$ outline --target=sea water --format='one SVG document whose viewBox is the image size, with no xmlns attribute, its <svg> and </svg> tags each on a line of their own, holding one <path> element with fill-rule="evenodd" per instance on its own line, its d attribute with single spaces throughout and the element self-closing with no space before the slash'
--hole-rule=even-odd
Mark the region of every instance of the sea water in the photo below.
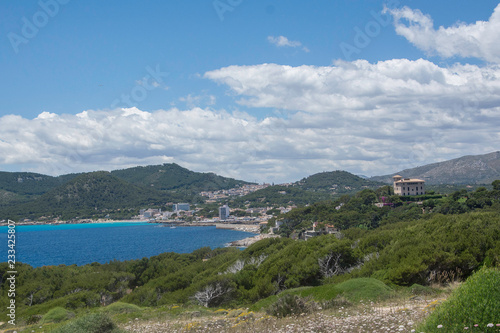
<svg viewBox="0 0 500 333">
<path fill-rule="evenodd" d="M 179 227 L 175 228 L 165 227 L 160 224 L 142 223 L 96 223 L 92 224 L 77 224 L 26 226 L 15 226 L 15 248 L 16 262 L 26 263 L 34 267 L 63 264 L 68 265 L 76 264 L 82 265 L 94 262 L 105 263 L 115 259 L 121 261 L 153 256 L 165 252 L 188 253 L 202 247 L 209 247 L 214 248 L 226 246 L 229 242 L 249 237 L 251 233 L 233 230 L 219 229 L 212 227 Z M 0 248 L 4 249 L 1 254 L 0 262 L 7 262 L 8 245 L 7 234 L 8 227 L 0 227 Z"/>
</svg>

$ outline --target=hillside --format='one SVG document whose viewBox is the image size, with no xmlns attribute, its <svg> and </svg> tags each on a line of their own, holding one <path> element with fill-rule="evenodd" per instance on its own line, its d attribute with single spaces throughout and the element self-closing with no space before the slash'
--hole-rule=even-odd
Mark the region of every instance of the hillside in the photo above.
<svg viewBox="0 0 500 333">
<path fill-rule="evenodd" d="M 137 167 L 109 172 L 97 172 L 63 175 L 56 177 L 36 173 L 14 172 L 0 172 L 0 216 L 13 219 L 24 218 L 37 218 L 43 216 L 62 216 L 66 219 L 78 217 L 106 216 L 105 212 L 115 212 L 109 216 L 119 218 L 130 217 L 132 213 L 124 214 L 122 208 L 137 209 L 151 205 L 162 206 L 169 202 L 202 202 L 199 192 L 207 190 L 217 190 L 230 188 L 249 183 L 208 173 L 194 172 L 175 164 L 154 165 L 156 166 Z"/>
<path fill-rule="evenodd" d="M 152 187 L 158 190 L 189 190 L 197 193 L 201 191 L 209 191 L 233 188 L 237 185 L 250 184 L 247 182 L 219 176 L 213 173 L 203 173 L 191 171 L 176 164 L 168 164 L 148 166 L 141 166 L 121 170 L 111 171 L 112 175 L 136 185 Z"/>
<path fill-rule="evenodd" d="M 325 192 L 333 194 L 341 194 L 357 192 L 365 188 L 375 189 L 383 185 L 385 185 L 377 181 L 367 180 L 346 171 L 341 171 L 337 170 L 337 171 L 317 173 L 301 180 L 293 185 L 309 191 L 320 192 Z"/>
<path fill-rule="evenodd" d="M 1 209 L 0 215 L 11 219 L 24 218 L 30 218 L 42 216 L 61 216 L 66 218 L 98 216 L 104 216 L 113 210 L 134 209 L 142 205 L 146 206 L 150 204 L 160 205 L 172 199 L 172 196 L 150 189 L 146 189 L 126 182 L 112 175 L 108 172 L 101 171 L 82 174 L 64 184 L 57 187 L 29 202 Z"/>
<path fill-rule="evenodd" d="M 444 184 L 489 184 L 493 181 L 500 178 L 500 151 L 482 155 L 470 155 L 442 162 L 435 163 L 401 171 L 388 175 L 372 177 L 370 180 L 388 183 L 392 183 L 392 176 L 396 174 L 409 178 L 417 178 L 425 180 L 427 184 L 431 185 Z"/>
<path fill-rule="evenodd" d="M 298 187 L 288 186 L 274 185 L 254 192 L 241 197 L 236 198 L 231 201 L 230 206 L 233 207 L 235 206 L 240 207 L 247 203 L 251 207 L 257 207 L 282 206 L 297 205 L 301 206 L 320 201 L 327 200 L 333 198 L 327 193 L 317 193 L 303 189 Z"/>
<path fill-rule="evenodd" d="M 241 206 L 248 203 L 251 207 L 274 206 L 281 206 L 296 205 L 301 206 L 335 198 L 345 194 L 350 194 L 355 193 L 367 188 L 372 189 L 376 189 L 384 185 L 383 183 L 367 180 L 346 171 L 335 171 L 318 173 L 305 178 L 290 185 L 275 185 L 256 191 L 245 196 L 231 200 L 231 206 Z"/>
<path fill-rule="evenodd" d="M 45 193 L 68 181 L 77 176 L 77 174 L 72 174 L 56 177 L 35 173 L 25 172 L 0 172 L 0 189 L 9 192 L 21 195 L 40 195 Z"/>
</svg>

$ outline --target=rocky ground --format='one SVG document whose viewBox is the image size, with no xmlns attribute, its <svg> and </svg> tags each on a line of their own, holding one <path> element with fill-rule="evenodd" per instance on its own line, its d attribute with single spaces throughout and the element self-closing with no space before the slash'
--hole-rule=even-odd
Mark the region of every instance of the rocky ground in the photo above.
<svg viewBox="0 0 500 333">
<path fill-rule="evenodd" d="M 279 237 L 278 235 L 264 234 L 260 234 L 255 236 L 246 238 L 241 240 L 230 242 L 230 246 L 237 247 L 247 247 L 254 243 L 263 239 L 268 238 Z"/>
<path fill-rule="evenodd" d="M 311 314 L 279 319 L 260 313 L 247 312 L 242 309 L 240 314 L 234 315 L 234 310 L 226 314 L 221 314 L 210 317 L 202 317 L 186 319 L 148 321 L 134 320 L 120 326 L 128 332 L 167 332 L 171 333 L 184 332 L 251 333 L 255 332 L 284 333 L 326 332 L 330 333 L 337 332 L 353 333 L 358 332 L 415 332 L 416 324 L 424 319 L 441 300 L 429 300 L 418 299 L 409 301 L 404 304 L 387 304 L 383 306 L 378 306 L 374 304 L 360 304 L 354 307 L 321 310 Z"/>
</svg>

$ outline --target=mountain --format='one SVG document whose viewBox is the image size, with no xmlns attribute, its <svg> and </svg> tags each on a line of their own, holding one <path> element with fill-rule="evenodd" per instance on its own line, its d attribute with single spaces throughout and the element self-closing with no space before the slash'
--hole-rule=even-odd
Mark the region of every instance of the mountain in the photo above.
<svg viewBox="0 0 500 333">
<path fill-rule="evenodd" d="M 325 192 L 335 194 L 342 194 L 356 192 L 366 188 L 375 189 L 385 184 L 377 181 L 365 179 L 345 171 L 336 171 L 317 173 L 301 180 L 295 183 L 294 185 L 305 190 L 317 192 Z"/>
<path fill-rule="evenodd" d="M 62 216 L 67 218 L 82 217 L 89 217 L 93 215 L 100 215 L 105 216 L 108 211 L 127 209 L 133 210 L 140 206 L 147 206 L 151 204 L 163 205 L 168 201 L 174 199 L 171 195 L 131 184 L 104 171 L 99 171 L 79 175 L 64 184 L 57 187 L 31 201 L 2 209 L 0 215 L 10 218 L 30 218 L 44 216 Z"/>
<path fill-rule="evenodd" d="M 180 195 L 175 196 L 180 201 L 185 201 L 192 202 L 193 195 L 197 194 L 202 191 L 208 191 L 233 188 L 237 185 L 251 184 L 247 182 L 219 176 L 213 173 L 204 173 L 194 172 L 175 164 L 164 164 L 151 166 L 128 168 L 128 169 L 112 171 L 110 174 L 115 177 L 134 185 L 150 190 L 175 192 Z M 12 205 L 30 201 L 74 179 L 83 174 L 69 174 L 56 177 L 36 173 L 24 172 L 0 172 L 0 207 Z"/>
<path fill-rule="evenodd" d="M 103 217 L 111 213 L 112 217 L 122 216 L 129 217 L 141 207 L 156 206 L 163 206 L 168 202 L 203 202 L 198 192 L 232 188 L 236 186 L 250 183 L 207 173 L 194 172 L 175 164 L 154 165 L 156 166 L 137 167 L 109 172 L 103 171 L 66 175 L 55 177 L 33 173 L 20 173 L 0 172 L 0 217 L 13 219 L 28 218 L 32 219 L 44 216 L 56 217 L 60 216 L 64 219 L 69 219 L 77 217 Z"/>
<path fill-rule="evenodd" d="M 500 178 L 500 151 L 482 155 L 470 155 L 442 162 L 435 163 L 396 172 L 393 174 L 373 177 L 369 180 L 388 183 L 392 183 L 392 176 L 398 174 L 406 178 L 417 178 L 425 180 L 427 184 L 431 185 L 444 184 L 489 184 L 495 180 Z"/>
<path fill-rule="evenodd" d="M 158 190 L 187 190 L 198 193 L 202 191 L 210 191 L 233 188 L 237 185 L 251 184 L 247 182 L 219 176 L 213 173 L 203 173 L 191 171 L 176 164 L 168 164 L 149 166 L 141 166 L 121 170 L 111 171 L 112 175 L 136 185 L 143 186 L 152 187 Z"/>
<path fill-rule="evenodd" d="M 21 195 L 40 195 L 45 193 L 68 181 L 77 176 L 77 174 L 71 174 L 58 177 L 54 177 L 36 173 L 24 172 L 0 172 L 0 189 L 9 192 Z"/>
</svg>

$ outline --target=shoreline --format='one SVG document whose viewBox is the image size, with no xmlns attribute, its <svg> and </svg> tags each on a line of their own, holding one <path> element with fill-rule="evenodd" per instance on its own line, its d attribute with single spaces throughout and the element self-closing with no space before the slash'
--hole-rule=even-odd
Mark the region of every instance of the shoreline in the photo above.
<svg viewBox="0 0 500 333">
<path fill-rule="evenodd" d="M 54 225 L 67 225 L 90 224 L 104 224 L 109 223 L 107 224 L 114 223 L 150 223 L 149 221 L 145 220 L 96 220 L 98 221 L 80 222 L 69 222 L 65 221 L 59 222 L 15 222 L 16 227 L 17 226 L 33 226 Z M 0 224 L 0 226 L 8 226 L 8 222 L 5 222 Z"/>
<path fill-rule="evenodd" d="M 233 241 L 229 243 L 228 242 L 228 247 L 237 247 L 241 248 L 243 247 L 245 248 L 261 240 L 269 238 L 276 238 L 280 237 L 279 235 L 269 234 L 260 234 L 252 237 L 248 237 L 240 240 Z"/>
</svg>

